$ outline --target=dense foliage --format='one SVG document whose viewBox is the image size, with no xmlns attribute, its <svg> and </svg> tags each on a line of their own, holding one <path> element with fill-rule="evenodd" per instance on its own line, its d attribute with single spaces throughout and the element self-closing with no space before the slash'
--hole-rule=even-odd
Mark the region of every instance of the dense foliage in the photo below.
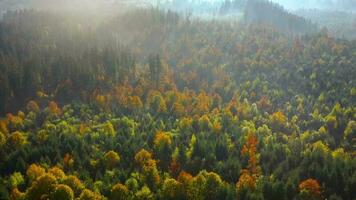
<svg viewBox="0 0 356 200">
<path fill-rule="evenodd" d="M 0 112 L 3 117 L 0 121 L 0 199 L 28 200 L 49 199 L 195 199 L 355 199 L 356 177 L 356 41 L 335 39 L 326 32 L 293 38 L 263 24 L 241 24 L 236 22 L 194 19 L 168 11 L 164 12 L 153 9 L 133 11 L 104 22 L 94 22 L 89 18 L 27 10 L 7 13 L 0 23 Z"/>
</svg>

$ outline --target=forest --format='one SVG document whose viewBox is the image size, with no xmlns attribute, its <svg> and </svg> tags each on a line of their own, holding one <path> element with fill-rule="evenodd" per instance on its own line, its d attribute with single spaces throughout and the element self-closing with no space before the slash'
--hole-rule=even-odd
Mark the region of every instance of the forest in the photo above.
<svg viewBox="0 0 356 200">
<path fill-rule="evenodd" d="M 288 12 L 276 4 L 250 0 L 243 10 L 243 20 L 219 18 L 207 19 L 157 7 L 129 9 L 108 17 L 68 11 L 57 12 L 38 9 L 24 9 L 7 11 L 0 20 L 0 199 L 11 200 L 321 200 L 355 200 L 356 194 L 356 40 L 340 37 L 326 29 L 318 29 L 317 25 L 305 18 Z M 229 8 L 222 5 L 218 11 Z"/>
</svg>

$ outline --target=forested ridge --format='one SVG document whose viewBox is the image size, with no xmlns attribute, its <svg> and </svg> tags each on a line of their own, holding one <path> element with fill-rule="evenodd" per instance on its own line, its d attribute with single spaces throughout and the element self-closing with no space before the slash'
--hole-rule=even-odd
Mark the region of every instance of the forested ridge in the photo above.
<svg viewBox="0 0 356 200">
<path fill-rule="evenodd" d="M 288 34 L 269 24 L 194 18 L 173 12 L 154 9 L 141 9 L 128 12 L 107 20 L 94 19 L 83 16 L 31 10 L 7 12 L 0 23 L 0 199 L 27 200 L 52 199 L 110 200 L 177 199 L 209 200 L 222 199 L 307 199 L 356 199 L 356 175 L 356 40 L 336 39 L 325 30 L 307 35 Z"/>
</svg>

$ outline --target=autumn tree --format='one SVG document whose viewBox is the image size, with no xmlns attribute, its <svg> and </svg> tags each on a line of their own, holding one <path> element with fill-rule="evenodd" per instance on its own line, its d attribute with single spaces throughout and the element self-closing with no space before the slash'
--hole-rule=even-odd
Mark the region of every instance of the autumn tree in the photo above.
<svg viewBox="0 0 356 200">
<path fill-rule="evenodd" d="M 315 200 L 322 199 L 321 188 L 319 183 L 317 180 L 313 179 L 310 178 L 301 182 L 299 185 L 299 194 L 301 199 L 305 199 Z"/>
<path fill-rule="evenodd" d="M 74 194 L 72 189 L 68 186 L 63 184 L 58 184 L 60 185 L 56 185 L 53 192 L 50 194 L 51 200 L 73 200 L 74 198 Z"/>
<path fill-rule="evenodd" d="M 128 189 L 125 185 L 119 183 L 115 185 L 111 188 L 111 192 L 109 200 L 124 200 L 128 199 L 129 194 L 129 190 Z"/>
<path fill-rule="evenodd" d="M 26 198 L 30 200 L 36 200 L 49 198 L 51 193 L 53 192 L 57 183 L 56 179 L 53 175 L 47 174 L 43 174 L 45 175 L 40 176 L 37 180 L 32 183 L 31 187 L 27 190 L 26 194 Z"/>
<path fill-rule="evenodd" d="M 105 152 L 104 158 L 104 162 L 106 167 L 110 169 L 114 167 L 119 163 L 120 159 L 120 158 L 119 154 L 114 151 L 110 151 L 106 153 Z"/>
<path fill-rule="evenodd" d="M 156 187 L 160 182 L 160 177 L 157 169 L 156 162 L 152 157 L 152 154 L 144 149 L 141 149 L 135 156 L 135 162 L 140 166 L 141 170 L 142 171 L 145 178 L 146 184 L 147 182 L 150 186 L 152 188 Z"/>
<path fill-rule="evenodd" d="M 104 200 L 105 198 L 101 195 L 90 190 L 86 189 L 84 189 L 80 195 L 78 199 L 81 200 Z"/>
<path fill-rule="evenodd" d="M 157 157 L 159 160 L 159 164 L 163 169 L 167 169 L 170 162 L 170 157 L 172 150 L 171 143 L 172 145 L 172 139 L 170 133 L 161 131 L 158 131 L 155 136 L 154 141 L 154 147 Z"/>
<path fill-rule="evenodd" d="M 45 174 L 45 169 L 42 167 L 36 164 L 31 164 L 28 168 L 26 172 L 27 177 L 28 177 L 30 182 L 33 182 L 34 181 L 41 176 Z"/>
<path fill-rule="evenodd" d="M 185 195 L 182 183 L 179 182 L 174 179 L 170 178 L 165 180 L 162 187 L 162 199 L 172 200 L 175 199 L 184 199 L 185 197 Z"/>
<path fill-rule="evenodd" d="M 261 169 L 259 165 L 258 166 L 259 159 L 258 161 L 259 157 L 257 154 L 257 146 L 258 142 L 257 138 L 254 133 L 250 132 L 247 136 L 247 140 L 243 147 L 242 146 L 241 155 L 243 156 L 247 156 L 248 158 L 248 164 L 247 168 L 241 170 L 241 174 L 239 179 L 236 185 L 237 189 L 240 190 L 245 187 L 249 189 L 254 190 L 256 187 L 256 183 L 261 174 Z"/>
<path fill-rule="evenodd" d="M 84 184 L 82 183 L 80 179 L 79 180 L 76 176 L 72 175 L 67 176 L 63 181 L 63 185 L 64 184 L 70 187 L 73 191 L 75 196 L 78 196 L 85 188 Z"/>
</svg>

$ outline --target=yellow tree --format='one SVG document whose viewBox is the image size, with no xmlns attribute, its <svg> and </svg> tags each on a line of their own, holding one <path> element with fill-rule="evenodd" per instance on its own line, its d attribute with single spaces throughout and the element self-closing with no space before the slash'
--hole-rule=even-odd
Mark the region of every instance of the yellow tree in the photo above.
<svg viewBox="0 0 356 200">
<path fill-rule="evenodd" d="M 114 151 L 110 151 L 106 153 L 105 152 L 104 158 L 104 162 L 106 167 L 110 169 L 114 167 L 119 163 L 120 159 L 120 158 L 119 154 Z"/>
<path fill-rule="evenodd" d="M 16 131 L 12 133 L 8 139 L 8 143 L 9 142 L 16 147 L 21 147 L 27 143 L 27 137 L 24 135 L 25 134 L 19 131 Z"/>
<path fill-rule="evenodd" d="M 45 199 L 49 198 L 49 195 L 54 191 L 56 183 L 56 179 L 53 175 L 49 174 L 45 174 L 41 176 L 38 179 L 32 183 L 31 187 L 27 190 L 26 195 L 26 199 L 31 200 L 36 200 Z"/>
<path fill-rule="evenodd" d="M 138 163 L 142 171 L 145 178 L 145 182 L 149 184 L 152 187 L 156 187 L 160 182 L 160 177 L 158 172 L 156 163 L 158 163 L 153 159 L 152 158 L 152 154 L 144 149 L 141 149 L 135 156 L 135 162 Z"/>
<path fill-rule="evenodd" d="M 154 141 L 154 149 L 156 154 L 155 154 L 159 160 L 159 164 L 163 169 L 167 169 L 169 165 L 171 159 L 172 145 L 171 147 L 172 142 L 172 138 L 170 132 L 158 131 L 155 136 Z"/>
<path fill-rule="evenodd" d="M 63 184 L 67 185 L 72 189 L 73 189 L 75 196 L 77 196 L 81 193 L 84 188 L 85 188 L 83 183 L 75 176 L 73 175 L 69 175 L 71 176 L 67 176 L 63 181 Z"/>
<path fill-rule="evenodd" d="M 78 199 L 79 200 L 104 200 L 105 198 L 99 194 L 87 189 L 84 189 L 80 195 Z"/>
<path fill-rule="evenodd" d="M 42 167 L 36 164 L 31 164 L 28 168 L 26 172 L 27 177 L 28 177 L 30 182 L 33 182 L 34 181 L 39 177 L 45 174 L 45 169 Z"/>
<path fill-rule="evenodd" d="M 74 198 L 74 194 L 72 189 L 68 186 L 63 184 L 58 184 L 60 185 L 56 185 L 53 192 L 50 194 L 51 200 L 73 200 Z"/>
<path fill-rule="evenodd" d="M 120 183 L 119 183 L 115 185 L 114 185 L 111 190 L 111 194 L 110 195 L 109 200 L 125 200 L 127 199 L 129 195 L 129 191 L 127 187 L 124 185 Z"/>
<path fill-rule="evenodd" d="M 56 180 L 61 180 L 65 178 L 66 175 L 65 174 L 62 169 L 56 166 L 51 168 L 48 170 L 48 174 L 49 173 L 56 177 L 58 179 Z"/>
<path fill-rule="evenodd" d="M 182 183 L 181 183 L 174 179 L 170 178 L 164 181 L 162 188 L 162 198 L 167 200 L 180 199 L 184 199 L 185 194 L 184 191 Z"/>
</svg>

